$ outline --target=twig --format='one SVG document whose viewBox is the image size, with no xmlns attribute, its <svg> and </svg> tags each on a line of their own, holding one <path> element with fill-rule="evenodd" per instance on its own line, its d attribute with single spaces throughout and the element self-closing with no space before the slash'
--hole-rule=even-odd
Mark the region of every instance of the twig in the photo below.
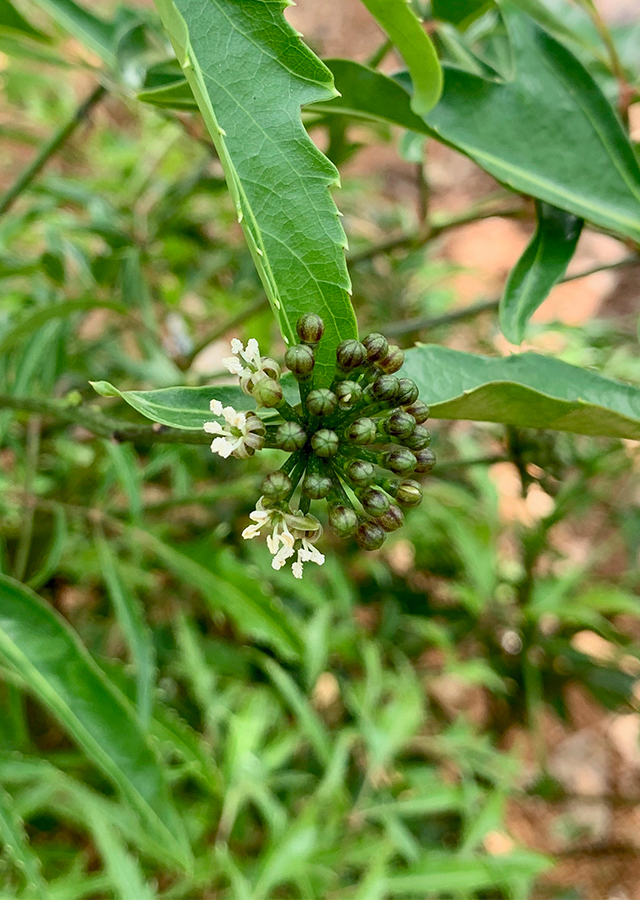
<svg viewBox="0 0 640 900">
<path fill-rule="evenodd" d="M 67 141 L 86 118 L 92 109 L 103 97 L 106 93 L 106 88 L 100 84 L 76 109 L 72 115 L 55 133 L 21 174 L 0 200 L 0 216 L 4 215 L 20 195 L 26 190 L 48 161 Z"/>
<path fill-rule="evenodd" d="M 583 0 L 580 4 L 586 11 L 606 48 L 612 72 L 618 84 L 618 110 L 625 127 L 629 127 L 629 107 L 636 92 L 632 85 L 628 81 L 613 38 L 607 25 L 593 0 Z"/>
<path fill-rule="evenodd" d="M 410 319 L 381 326 L 381 330 L 387 335 L 391 336 L 400 335 L 415 331 L 427 330 L 457 322 L 474 317 L 485 312 L 498 310 L 500 302 L 500 298 L 480 302 L 437 316 L 425 317 L 427 316 L 415 317 Z M 603 264 L 562 278 L 557 284 L 571 282 L 604 271 L 613 270 L 627 266 L 640 263 L 640 256 L 633 255 L 611 264 Z"/>
<path fill-rule="evenodd" d="M 448 230 L 478 221 L 494 217 L 507 217 L 511 218 L 524 215 L 524 209 L 520 207 L 481 209 L 475 207 L 465 213 L 438 221 L 433 221 L 424 229 L 411 234 L 407 234 L 396 237 L 348 255 L 349 264 L 356 264 L 382 254 L 401 248 L 417 248 L 433 240 Z"/>
<path fill-rule="evenodd" d="M 118 442 L 129 441 L 146 444 L 162 443 L 205 444 L 210 442 L 210 437 L 204 432 L 170 428 L 159 424 L 149 425 L 140 425 L 124 422 L 104 415 L 86 407 L 72 407 L 58 401 L 0 395 L 0 409 L 4 408 L 51 417 L 62 423 L 75 424 L 98 436 Z"/>
</svg>

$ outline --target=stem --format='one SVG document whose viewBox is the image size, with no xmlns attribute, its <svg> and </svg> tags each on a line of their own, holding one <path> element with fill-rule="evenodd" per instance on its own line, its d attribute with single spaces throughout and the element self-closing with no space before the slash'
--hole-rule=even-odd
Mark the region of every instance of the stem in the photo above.
<svg viewBox="0 0 640 900">
<path fill-rule="evenodd" d="M 23 581 L 27 566 L 32 540 L 35 509 L 26 499 L 32 493 L 32 486 L 37 473 L 39 453 L 40 449 L 41 423 L 40 416 L 29 421 L 25 465 L 23 517 L 19 541 L 17 549 L 14 570 L 14 577 L 19 581 Z"/>
<path fill-rule="evenodd" d="M 607 51 L 612 72 L 618 83 L 618 110 L 624 125 L 628 130 L 629 122 L 629 107 L 635 92 L 634 88 L 629 84 L 613 38 L 607 25 L 593 0 L 579 0 L 579 5 L 583 7 L 591 19 Z"/>
<path fill-rule="evenodd" d="M 34 159 L 21 174 L 0 200 L 0 216 L 4 215 L 20 195 L 26 190 L 48 161 L 65 143 L 73 134 L 86 118 L 91 110 L 106 94 L 106 88 L 100 84 L 76 109 L 72 115 L 58 130 L 41 149 Z"/>
</svg>

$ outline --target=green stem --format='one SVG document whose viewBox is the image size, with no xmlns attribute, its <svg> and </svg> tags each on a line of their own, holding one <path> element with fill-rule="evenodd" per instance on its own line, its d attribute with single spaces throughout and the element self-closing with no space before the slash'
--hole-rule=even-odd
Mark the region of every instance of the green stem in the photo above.
<svg viewBox="0 0 640 900">
<path fill-rule="evenodd" d="M 35 158 L 19 176 L 0 200 L 0 216 L 4 215 L 22 193 L 26 190 L 48 161 L 64 144 L 73 134 L 79 126 L 84 121 L 91 110 L 106 94 L 106 88 L 100 84 L 76 109 L 72 115 L 43 146 Z"/>
<path fill-rule="evenodd" d="M 35 509 L 25 500 L 23 507 L 23 517 L 14 569 L 14 577 L 19 581 L 23 581 L 26 572 L 32 540 Z M 41 421 L 39 416 L 29 422 L 25 463 L 24 493 L 25 499 L 29 496 L 32 490 L 33 483 L 37 474 L 41 432 Z"/>
</svg>

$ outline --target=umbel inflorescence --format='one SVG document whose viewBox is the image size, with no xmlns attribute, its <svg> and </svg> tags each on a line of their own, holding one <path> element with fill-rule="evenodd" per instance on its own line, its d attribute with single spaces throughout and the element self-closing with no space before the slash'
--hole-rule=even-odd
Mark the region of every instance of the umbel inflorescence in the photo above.
<svg viewBox="0 0 640 900">
<path fill-rule="evenodd" d="M 411 476 L 429 473 L 436 463 L 425 424 L 430 410 L 419 398 L 415 382 L 397 375 L 404 362 L 404 352 L 378 333 L 370 334 L 362 340 L 344 340 L 336 348 L 336 372 L 330 388 L 317 388 L 314 383 L 315 351 L 325 330 L 320 316 L 306 313 L 296 324 L 300 343 L 288 349 L 284 361 L 298 383 L 300 402 L 294 406 L 284 397 L 279 363 L 260 355 L 257 341 L 251 339 L 245 348 L 239 340 L 232 341 L 233 356 L 223 361 L 227 369 L 238 376 L 242 390 L 255 399 L 258 408 L 274 411 L 263 418 L 256 412 L 239 412 L 212 399 L 211 411 L 225 422 L 205 422 L 204 430 L 215 436 L 210 449 L 224 457 L 248 458 L 262 448 L 277 448 L 289 454 L 280 469 L 263 478 L 262 494 L 242 536 L 249 540 L 268 528 L 267 544 L 273 556 L 273 568 L 280 569 L 293 555 L 292 572 L 301 578 L 304 562 L 324 563 L 324 556 L 314 547 L 322 532 L 322 525 L 310 511 L 312 501 L 326 501 L 330 526 L 342 538 L 354 537 L 361 549 L 374 550 L 382 546 L 387 534 L 400 528 L 404 521 L 403 508 L 418 506 L 422 499 L 421 485 Z M 297 509 L 291 506 L 297 496 Z"/>
</svg>

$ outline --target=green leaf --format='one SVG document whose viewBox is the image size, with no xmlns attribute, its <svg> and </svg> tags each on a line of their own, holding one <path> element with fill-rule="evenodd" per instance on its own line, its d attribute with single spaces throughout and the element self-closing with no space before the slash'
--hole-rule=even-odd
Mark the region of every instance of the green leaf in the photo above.
<svg viewBox="0 0 640 900">
<path fill-rule="evenodd" d="M 218 152 L 246 239 L 285 341 L 295 343 L 295 323 L 302 312 L 318 312 L 325 321 L 325 335 L 318 349 L 316 367 L 321 385 L 330 383 L 335 363 L 335 347 L 341 339 L 357 336 L 357 325 L 349 297 L 350 285 L 344 254 L 346 239 L 328 188 L 338 182 L 338 171 L 315 146 L 302 127 L 300 106 L 336 95 L 330 73 L 299 39 L 283 17 L 284 0 L 257 3 L 252 0 L 157 0 L 158 8 Z"/>
<path fill-rule="evenodd" d="M 471 354 L 435 345 L 421 345 L 407 351 L 402 374 L 415 380 L 420 388 L 422 398 L 430 404 L 432 418 L 489 421 L 527 427 L 552 429 L 597 436 L 640 439 L 640 388 L 605 377 L 595 372 L 534 353 L 526 353 L 503 358 Z M 238 409 L 250 409 L 250 399 L 237 387 L 179 387 L 150 391 L 120 392 L 107 382 L 93 384 L 105 396 L 118 396 L 151 420 L 175 427 L 198 431 L 211 417 L 208 404 L 213 395 Z M 287 390 L 295 391 L 296 384 L 285 378 Z"/>
<path fill-rule="evenodd" d="M 36 4 L 47 12 L 61 27 L 67 31 L 82 44 L 86 46 L 94 52 L 106 63 L 112 67 L 116 62 L 115 51 L 115 29 L 114 25 L 92 14 L 84 7 L 71 0 L 35 0 Z"/>
<path fill-rule="evenodd" d="M 408 351 L 402 373 L 417 382 L 423 399 L 430 404 L 433 417 L 440 418 L 498 422 L 517 426 L 558 430 L 590 435 L 636 439 L 640 439 L 640 388 L 610 379 L 591 371 L 534 353 L 526 353 L 505 358 L 492 358 L 458 351 L 434 345 L 423 345 Z"/>
<path fill-rule="evenodd" d="M 361 0 L 377 21 L 401 54 L 409 70 L 414 88 L 412 107 L 418 115 L 425 115 L 438 103 L 442 90 L 442 70 L 433 43 L 410 7 L 407 0 Z"/>
<path fill-rule="evenodd" d="M 513 343 L 519 344 L 524 338 L 526 326 L 531 316 L 546 298 L 553 287 L 564 275 L 572 257 L 583 226 L 583 220 L 543 202 L 538 202 L 536 206 L 537 226 L 531 241 L 509 275 L 500 305 L 500 326 L 505 336 Z"/>
<path fill-rule="evenodd" d="M 119 572 L 117 558 L 112 552 L 108 541 L 98 534 L 96 541 L 97 550 L 103 577 L 119 624 L 129 649 L 136 674 L 138 715 L 143 726 L 148 728 L 150 722 L 153 703 L 153 692 L 156 672 L 155 665 L 155 653 L 151 634 L 144 617 L 144 610 L 138 598 L 133 594 Z"/>
<path fill-rule="evenodd" d="M 0 786 L 0 841 L 26 880 L 29 890 L 29 895 L 36 900 L 44 900 L 47 896 L 47 888 L 42 876 L 40 861 L 30 846 L 24 828 L 24 824 L 16 811 L 11 796 Z"/>
<path fill-rule="evenodd" d="M 22 15 L 9 0 L 0 0 L 0 33 L 9 35 L 29 38 L 33 40 L 44 41 L 48 41 L 48 37 L 39 30 L 33 27 Z"/>
<path fill-rule="evenodd" d="M 274 598 L 267 596 L 254 579 L 247 576 L 240 566 L 226 562 L 219 553 L 210 569 L 149 533 L 136 529 L 135 533 L 147 549 L 170 569 L 175 576 L 198 590 L 212 611 L 222 612 L 230 618 L 241 631 L 269 644 L 285 657 L 298 657 L 301 651 L 300 638 L 288 616 L 276 603 Z"/>
<path fill-rule="evenodd" d="M 0 656 L 16 670 L 34 694 L 84 750 L 88 756 L 119 789 L 142 818 L 151 834 L 165 844 L 167 853 L 182 866 L 188 865 L 189 851 L 181 822 L 169 798 L 160 766 L 127 701 L 111 684 L 61 617 L 28 588 L 5 576 L 0 576 Z"/>
<path fill-rule="evenodd" d="M 489 9 L 494 6 L 494 0 L 432 0 L 432 13 L 434 18 L 452 23 L 458 27 L 464 29 L 469 25 L 477 18 Z"/>
<path fill-rule="evenodd" d="M 20 343 L 24 337 L 35 331 L 42 325 L 54 319 L 65 318 L 77 312 L 89 311 L 95 308 L 107 308 L 127 316 L 128 310 L 125 305 L 113 302 L 88 299 L 84 300 L 66 301 L 46 305 L 17 317 L 17 321 L 8 328 L 0 337 L 0 352 L 5 352 Z"/>
</svg>

